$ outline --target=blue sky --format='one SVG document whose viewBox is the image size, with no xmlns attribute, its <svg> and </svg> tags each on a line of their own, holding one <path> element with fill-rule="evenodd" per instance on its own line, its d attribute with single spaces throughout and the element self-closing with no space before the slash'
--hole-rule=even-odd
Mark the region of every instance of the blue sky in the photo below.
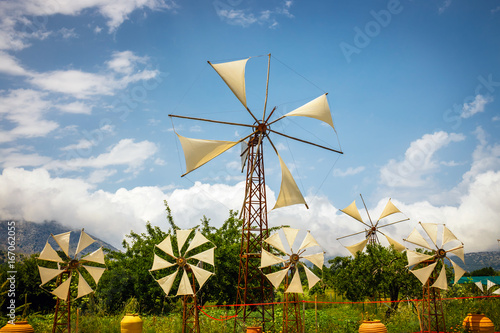
<svg viewBox="0 0 500 333">
<path fill-rule="evenodd" d="M 117 246 L 129 230 L 142 231 L 146 220 L 166 228 L 163 200 L 168 200 L 179 226 L 192 228 L 204 214 L 217 226 L 228 216 L 229 209 L 240 210 L 244 190 L 239 165 L 239 148 L 227 152 L 184 178 L 184 158 L 173 129 L 183 136 L 206 139 L 235 140 L 246 133 L 244 129 L 169 118 L 173 114 L 249 123 L 252 119 L 206 60 L 218 63 L 272 53 L 268 108 L 277 107 L 276 115 L 283 114 L 326 92 L 337 133 L 313 120 L 294 119 L 281 122 L 280 127 L 285 133 L 343 150 L 344 156 L 276 137 L 276 145 L 309 204 L 310 210 L 298 205 L 269 212 L 270 226 L 285 224 L 311 231 L 329 255 L 348 255 L 343 247 L 362 240 L 359 236 L 337 242 L 337 237 L 363 230 L 362 225 L 339 212 L 355 199 L 359 208 L 363 207 L 358 194 L 362 193 L 372 218 L 379 215 L 389 197 L 410 221 L 387 228 L 388 234 L 400 241 L 420 222 L 445 223 L 465 244 L 465 252 L 497 250 L 500 233 L 500 37 L 500 4 L 496 1 L 431 0 L 427 1 L 264 1 L 230 0 L 201 1 L 133 0 L 122 1 L 96 0 L 86 2 L 26 0 L 0 3 L 0 218 L 39 221 L 54 219 L 74 228 L 83 228 Z M 259 116 L 263 110 L 267 57 L 252 57 L 247 64 L 247 96 L 251 110 Z M 274 206 L 280 183 L 279 162 L 266 145 L 266 167 L 269 207 Z"/>
</svg>

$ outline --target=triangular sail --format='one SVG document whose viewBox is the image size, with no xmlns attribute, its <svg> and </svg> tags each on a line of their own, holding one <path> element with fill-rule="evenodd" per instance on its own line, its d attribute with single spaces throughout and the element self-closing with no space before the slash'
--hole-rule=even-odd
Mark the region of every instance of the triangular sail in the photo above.
<svg viewBox="0 0 500 333">
<path fill-rule="evenodd" d="M 275 255 L 269 252 L 264 249 L 262 249 L 261 256 L 261 263 L 260 268 L 263 268 L 282 263 L 286 261 L 286 260 Z"/>
<path fill-rule="evenodd" d="M 425 284 L 429 278 L 432 272 L 437 264 L 437 262 L 423 268 L 416 270 L 410 270 L 410 272 L 414 274 L 420 281 L 423 284 Z"/>
<path fill-rule="evenodd" d="M 239 142 L 214 140 L 208 140 L 188 138 L 177 134 L 184 153 L 186 165 L 186 172 L 184 175 L 198 168 L 229 149 L 236 145 Z"/>
<path fill-rule="evenodd" d="M 456 240 L 458 241 L 457 237 L 445 226 L 443 226 L 443 235 L 442 246 L 443 246 L 447 243 L 451 241 Z"/>
<path fill-rule="evenodd" d="M 67 280 L 62 283 L 55 289 L 51 292 L 53 294 L 59 298 L 63 300 L 65 300 L 68 298 L 71 280 L 71 275 Z"/>
<path fill-rule="evenodd" d="M 418 246 L 421 246 L 430 250 L 432 250 L 431 246 L 428 243 L 422 236 L 415 227 L 406 240 L 405 238 L 404 240 L 406 241 L 414 244 Z"/>
<path fill-rule="evenodd" d="M 75 254 L 76 255 L 79 253 L 94 242 L 96 241 L 87 234 L 87 232 L 86 234 L 82 228 L 79 240 Z"/>
<path fill-rule="evenodd" d="M 458 257 L 465 263 L 464 250 L 463 246 L 462 245 L 456 248 L 451 249 L 446 252 L 451 253 L 457 256 Z"/>
<path fill-rule="evenodd" d="M 160 257 L 156 254 L 154 254 L 154 259 L 152 268 L 148 271 L 153 271 L 162 269 L 174 266 L 177 263 L 172 263 Z"/>
<path fill-rule="evenodd" d="M 56 235 L 52 235 L 53 238 L 57 243 L 63 252 L 68 256 L 69 256 L 69 246 L 71 230 L 70 232 L 63 233 Z"/>
<path fill-rule="evenodd" d="M 279 154 L 278 154 L 282 175 L 280 190 L 275 206 L 274 205 L 273 210 L 277 208 L 284 207 L 297 204 L 304 204 L 307 208 L 307 204 L 298 187 L 291 173 L 281 158 Z"/>
<path fill-rule="evenodd" d="M 302 285 L 300 279 L 300 275 L 298 271 L 298 269 L 296 269 L 294 273 L 293 277 L 288 287 L 285 292 L 286 293 L 303 293 L 303 290 Z"/>
<path fill-rule="evenodd" d="M 175 272 L 158 280 L 156 280 L 159 284 L 161 288 L 162 288 L 166 295 L 168 295 L 171 289 L 178 272 L 178 268 Z"/>
<path fill-rule="evenodd" d="M 293 245 L 293 244 L 297 235 L 299 231 L 299 229 L 289 228 L 282 228 L 290 248 L 291 250 Z"/>
<path fill-rule="evenodd" d="M 479 282 L 475 282 L 475 284 L 481 291 L 481 292 L 485 293 L 484 292 L 483 286 L 481 281 L 477 281 Z"/>
<path fill-rule="evenodd" d="M 454 271 L 454 283 L 457 283 L 462 276 L 464 275 L 465 271 L 464 269 L 463 269 L 457 264 L 452 260 L 448 258 L 452 264 Z"/>
<path fill-rule="evenodd" d="M 194 237 L 190 243 L 186 251 L 187 254 L 190 250 L 191 250 L 199 246 L 208 242 L 210 242 L 202 233 L 197 230 Z"/>
<path fill-rule="evenodd" d="M 383 218 L 393 214 L 396 213 L 401 213 L 401 211 L 396 207 L 394 205 L 391 201 L 390 198 L 379 218 L 379 220 L 383 219 Z"/>
<path fill-rule="evenodd" d="M 320 120 L 328 124 L 335 130 L 330 110 L 327 99 L 327 94 L 323 94 L 317 98 L 294 110 L 284 115 L 285 116 L 303 116 L 312 118 Z"/>
<path fill-rule="evenodd" d="M 299 251 L 303 249 L 304 249 L 315 246 L 320 246 L 314 238 L 310 233 L 309 231 L 308 231 L 303 241 L 298 250 Z"/>
<path fill-rule="evenodd" d="M 287 253 L 281 240 L 278 233 L 276 232 L 266 239 L 263 241 L 271 245 L 277 249 L 284 253 Z"/>
<path fill-rule="evenodd" d="M 208 279 L 209 277 L 213 275 L 213 273 L 198 267 L 194 265 L 189 265 L 193 272 L 198 283 L 199 287 L 198 289 L 201 289 L 202 287 Z"/>
<path fill-rule="evenodd" d="M 246 100 L 245 81 L 245 69 L 246 63 L 250 58 L 241 60 L 222 63 L 216 64 L 209 63 L 220 76 L 243 105 L 247 108 Z"/>
<path fill-rule="evenodd" d="M 184 270 L 183 269 L 183 274 L 181 280 L 179 284 L 179 287 L 176 295 L 178 296 L 181 295 L 193 295 L 194 293 L 186 271 Z"/>
<path fill-rule="evenodd" d="M 396 241 L 387 235 L 385 233 L 384 235 L 389 243 L 389 244 L 393 245 L 396 250 L 400 252 L 403 252 L 405 250 L 405 246 Z"/>
<path fill-rule="evenodd" d="M 78 282 L 78 286 L 77 291 L 78 289 L 77 299 L 93 292 L 92 288 L 89 285 L 83 277 L 81 273 L 79 271 L 78 273 L 78 277 L 79 275 Z"/>
<path fill-rule="evenodd" d="M 489 280 L 487 280 L 487 290 L 488 290 L 492 287 L 496 285 L 496 284 Z"/>
<path fill-rule="evenodd" d="M 83 260 L 99 263 L 102 264 L 105 264 L 104 258 L 104 254 L 102 248 L 102 247 L 100 248 L 88 255 L 80 259 Z"/>
<path fill-rule="evenodd" d="M 162 242 L 157 245 L 155 245 L 167 254 L 175 258 L 175 254 L 174 256 L 171 240 L 171 236 L 169 234 Z"/>
<path fill-rule="evenodd" d="M 176 230 L 177 242 L 179 254 L 180 256 L 184 254 L 182 253 L 181 252 L 182 248 L 184 245 L 187 239 L 191 233 L 192 231 L 192 229 L 182 230 L 178 230 L 180 229 Z"/>
<path fill-rule="evenodd" d="M 322 269 L 324 262 L 324 253 L 322 252 L 316 254 L 303 256 L 303 258 L 309 261 L 319 268 Z"/>
<path fill-rule="evenodd" d="M 435 282 L 431 285 L 431 287 L 438 288 L 443 290 L 447 290 L 448 286 L 446 275 L 446 271 L 445 266 L 443 263 L 441 271 L 438 277 Z"/>
<path fill-rule="evenodd" d="M 57 276 L 63 272 L 63 270 L 49 268 L 41 267 L 43 266 L 38 266 L 40 276 L 41 280 L 41 285 L 43 285 Z"/>
<path fill-rule="evenodd" d="M 96 284 L 98 283 L 106 268 L 83 265 L 82 265 L 89 273 L 92 277 Z"/>
<path fill-rule="evenodd" d="M 437 246 L 437 237 L 438 225 L 434 223 L 422 223 L 420 222 L 421 225 L 424 230 L 429 237 L 431 239 L 435 246 Z"/>
<path fill-rule="evenodd" d="M 407 250 L 406 252 L 408 263 L 407 267 L 410 267 L 426 260 L 428 260 L 434 257 L 434 255 L 430 255 L 422 253 L 417 252 L 415 251 Z"/>
<path fill-rule="evenodd" d="M 308 288 L 311 289 L 316 283 L 320 281 L 320 278 L 315 275 L 307 266 L 303 265 L 303 267 L 305 271 L 308 283 Z"/>
<path fill-rule="evenodd" d="M 355 201 L 353 201 L 349 206 L 343 209 L 341 209 L 341 211 L 350 216 L 363 223 L 364 223 L 358 210 Z"/>
<path fill-rule="evenodd" d="M 345 246 L 348 251 L 355 257 L 358 251 L 363 251 L 368 241 L 368 239 L 365 239 L 365 240 L 350 246 Z"/>
<path fill-rule="evenodd" d="M 275 289 L 278 289 L 281 283 L 288 272 L 290 268 L 286 268 L 273 273 L 267 274 L 265 275 L 269 280 L 271 282 Z"/>
<path fill-rule="evenodd" d="M 214 249 L 216 249 L 212 247 L 212 248 L 192 256 L 189 258 L 187 259 L 194 259 L 199 260 L 205 263 L 207 263 L 213 266 L 214 266 Z"/>
<path fill-rule="evenodd" d="M 38 259 L 43 260 L 45 260 L 57 262 L 63 262 L 63 261 L 57 253 L 48 242 L 45 245 L 45 246 L 40 254 Z"/>
</svg>

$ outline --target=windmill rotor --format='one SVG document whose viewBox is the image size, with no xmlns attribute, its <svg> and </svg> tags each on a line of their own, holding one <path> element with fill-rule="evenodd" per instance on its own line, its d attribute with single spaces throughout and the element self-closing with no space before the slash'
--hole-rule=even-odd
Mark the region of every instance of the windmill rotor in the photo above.
<svg viewBox="0 0 500 333">
<path fill-rule="evenodd" d="M 385 233 L 380 230 L 380 229 L 409 220 L 407 217 L 394 221 L 382 223 L 388 217 L 394 214 L 404 214 L 392 203 L 391 199 L 389 199 L 379 218 L 374 222 L 371 218 L 362 196 L 360 195 L 361 198 L 368 217 L 367 223 L 363 220 L 356 205 L 356 201 L 355 200 L 348 206 L 340 211 L 364 225 L 364 230 L 337 238 L 339 240 L 361 234 L 365 234 L 365 239 L 351 246 L 345 246 L 354 257 L 358 251 L 363 251 L 367 244 L 379 244 L 378 234 L 382 235 L 386 238 L 390 245 L 394 245 L 395 249 L 401 252 L 405 250 L 405 247 Z"/>
</svg>

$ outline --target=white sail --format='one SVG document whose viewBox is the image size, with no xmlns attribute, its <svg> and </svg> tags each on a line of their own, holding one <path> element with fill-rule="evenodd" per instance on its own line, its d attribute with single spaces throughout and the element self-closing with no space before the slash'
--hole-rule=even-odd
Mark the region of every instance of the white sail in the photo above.
<svg viewBox="0 0 500 333">
<path fill-rule="evenodd" d="M 304 204 L 307 208 L 307 204 L 289 170 L 281 158 L 278 153 L 281 168 L 282 176 L 280 191 L 275 205 L 273 208 L 273 210 L 277 208 L 284 207 L 297 204 Z"/>
<path fill-rule="evenodd" d="M 428 259 L 434 258 L 434 255 L 430 255 L 422 253 L 417 252 L 415 251 L 407 250 L 406 252 L 408 263 L 407 267 L 410 267 L 426 260 L 430 260 Z"/>
<path fill-rule="evenodd" d="M 94 242 L 95 240 L 92 238 L 86 233 L 85 233 L 83 229 L 82 228 L 79 240 L 75 254 L 77 254 L 79 253 Z"/>
<path fill-rule="evenodd" d="M 271 245 L 277 249 L 284 253 L 287 253 L 281 240 L 278 233 L 276 232 L 266 239 L 263 241 Z"/>
<path fill-rule="evenodd" d="M 443 226 L 443 235 L 442 246 L 443 246 L 447 243 L 451 241 L 456 240 L 458 241 L 457 237 L 445 226 Z"/>
<path fill-rule="evenodd" d="M 454 283 L 457 283 L 462 276 L 464 275 L 465 271 L 464 269 L 463 269 L 457 264 L 452 260 L 448 258 L 452 264 L 454 271 L 455 276 L 454 279 Z"/>
<path fill-rule="evenodd" d="M 179 287 L 176 295 L 178 296 L 181 295 L 193 295 L 194 293 L 188 276 L 185 270 L 183 270 L 183 274 L 181 280 L 179 284 Z"/>
<path fill-rule="evenodd" d="M 71 281 L 71 275 L 67 280 L 62 283 L 55 289 L 51 292 L 53 294 L 59 298 L 63 300 L 65 300 L 68 298 L 70 285 Z"/>
<path fill-rule="evenodd" d="M 438 225 L 434 223 L 421 223 L 420 221 L 420 223 L 422 227 L 434 244 L 437 248 L 437 235 Z"/>
<path fill-rule="evenodd" d="M 423 284 L 425 284 L 429 278 L 432 272 L 437 264 L 437 262 L 423 268 L 416 270 L 410 270 L 410 272 L 414 274 L 420 281 Z"/>
<path fill-rule="evenodd" d="M 363 251 L 368 241 L 368 239 L 364 239 L 364 240 L 360 242 L 350 246 L 345 246 L 351 254 L 355 257 L 358 251 Z"/>
<path fill-rule="evenodd" d="M 195 248 L 210 241 L 197 230 L 194 237 L 190 243 L 186 251 L 186 253 Z"/>
<path fill-rule="evenodd" d="M 247 108 L 246 100 L 245 81 L 245 69 L 246 63 L 250 58 L 241 60 L 222 63 L 216 64 L 209 63 L 216 71 L 243 105 Z"/>
<path fill-rule="evenodd" d="M 341 211 L 350 216 L 363 223 L 363 221 L 360 214 L 358 209 L 357 208 L 355 201 L 353 201 L 349 206 L 343 209 L 341 209 Z"/>
<path fill-rule="evenodd" d="M 45 245 L 45 246 L 40 254 L 38 259 L 43 260 L 58 262 L 62 263 L 63 261 L 57 253 L 48 242 Z"/>
<path fill-rule="evenodd" d="M 291 250 L 293 245 L 293 244 L 297 235 L 299 231 L 299 229 L 289 228 L 282 228 L 290 248 Z"/>
<path fill-rule="evenodd" d="M 269 252 L 264 249 L 262 249 L 261 256 L 261 263 L 260 268 L 263 268 L 278 264 L 280 264 L 286 261 L 286 260 L 273 254 Z"/>
<path fill-rule="evenodd" d="M 415 227 L 406 240 L 405 238 L 404 240 L 406 241 L 414 244 L 418 246 L 421 246 L 430 250 L 432 250 L 431 246 L 428 243 L 422 236 Z"/>
<path fill-rule="evenodd" d="M 303 290 L 302 285 L 300 279 L 300 275 L 298 271 L 298 269 L 296 269 L 294 273 L 293 277 L 288 287 L 285 292 L 286 293 L 303 293 Z"/>
<path fill-rule="evenodd" d="M 435 282 L 431 285 L 431 287 L 438 288 L 443 290 L 447 290 L 448 286 L 446 275 L 446 271 L 444 263 L 443 263 L 441 271 L 438 277 Z"/>
<path fill-rule="evenodd" d="M 304 249 L 315 246 L 320 246 L 318 243 L 310 233 L 309 231 L 308 231 L 303 241 L 298 250 L 299 251 L 303 249 Z"/>
<path fill-rule="evenodd" d="M 401 213 L 401 211 L 392 203 L 390 199 L 389 200 L 379 218 L 379 220 L 383 219 L 383 218 L 393 214 L 396 213 Z"/>
<path fill-rule="evenodd" d="M 188 229 L 186 230 L 176 230 L 177 242 L 178 247 L 179 255 L 181 255 L 181 250 L 192 231 L 192 229 Z"/>
<path fill-rule="evenodd" d="M 189 265 L 189 266 L 192 270 L 198 283 L 199 287 L 198 289 L 201 289 L 202 287 L 208 279 L 209 277 L 213 275 L 213 273 L 206 270 L 198 267 L 194 265 Z"/>
<path fill-rule="evenodd" d="M 312 118 L 320 120 L 328 124 L 335 130 L 330 110 L 327 99 L 327 94 L 323 94 L 317 98 L 294 110 L 284 115 L 285 116 L 303 116 Z"/>
<path fill-rule="evenodd" d="M 178 268 L 175 272 L 158 280 L 156 280 L 159 284 L 165 293 L 167 295 L 168 295 L 171 289 L 178 272 Z"/>
<path fill-rule="evenodd" d="M 286 268 L 273 273 L 267 274 L 265 275 L 269 280 L 271 282 L 275 289 L 278 289 L 281 283 L 288 272 L 290 268 Z"/>
<path fill-rule="evenodd" d="M 194 259 L 199 260 L 203 262 L 211 265 L 214 266 L 214 247 L 212 247 L 212 248 L 192 256 L 187 259 Z"/>
<path fill-rule="evenodd" d="M 69 230 L 69 232 L 53 235 L 52 236 L 59 246 L 64 253 L 68 256 L 69 256 L 69 251 L 70 233 L 71 233 Z"/>
<path fill-rule="evenodd" d="M 102 247 L 100 248 L 88 255 L 80 259 L 83 260 L 99 263 L 102 264 L 105 264 L 104 255 L 102 248 Z"/>
<path fill-rule="evenodd" d="M 171 236 L 169 234 L 162 242 L 157 245 L 155 245 L 167 254 L 175 258 L 175 254 L 174 256 L 171 240 Z"/>
<path fill-rule="evenodd" d="M 154 259 L 152 268 L 148 271 L 154 271 L 170 267 L 171 267 L 177 264 L 176 263 L 172 263 L 160 257 L 155 253 L 154 255 Z"/>
<path fill-rule="evenodd" d="M 78 285 L 77 292 L 78 290 L 77 299 L 93 292 L 92 288 L 89 285 L 83 277 L 81 273 L 79 271 L 78 274 L 79 277 L 78 280 Z"/>
<path fill-rule="evenodd" d="M 400 252 L 403 252 L 405 250 L 405 246 L 396 241 L 387 235 L 385 233 L 384 235 L 390 244 L 393 245 L 396 250 Z"/>
<path fill-rule="evenodd" d="M 40 276 L 41 280 L 41 285 L 43 285 L 57 276 L 63 272 L 63 270 L 49 268 L 41 267 L 43 266 L 38 266 Z"/>
<path fill-rule="evenodd" d="M 315 275 L 311 270 L 306 267 L 308 266 L 303 265 L 303 267 L 305 271 L 308 282 L 308 288 L 311 289 L 316 283 L 320 281 L 320 278 Z"/>
<path fill-rule="evenodd" d="M 92 266 L 82 265 L 82 267 L 83 267 L 87 270 L 94 280 L 96 284 L 98 283 L 102 275 L 106 269 L 106 268 Z"/>
<path fill-rule="evenodd" d="M 324 262 L 324 253 L 322 252 L 316 254 L 303 256 L 303 258 L 309 261 L 319 268 L 322 269 Z"/>
</svg>

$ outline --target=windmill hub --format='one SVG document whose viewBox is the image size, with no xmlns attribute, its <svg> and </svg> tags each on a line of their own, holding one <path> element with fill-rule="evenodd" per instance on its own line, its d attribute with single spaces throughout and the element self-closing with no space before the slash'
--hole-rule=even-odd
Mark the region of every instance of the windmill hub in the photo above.
<svg viewBox="0 0 500 333">
<path fill-rule="evenodd" d="M 290 261 L 292 264 L 296 264 L 299 260 L 299 255 L 297 254 L 292 254 L 290 257 Z"/>
<path fill-rule="evenodd" d="M 73 270 L 79 267 L 79 261 L 75 259 L 74 259 L 69 262 L 68 269 Z"/>
<path fill-rule="evenodd" d="M 178 258 L 177 259 L 177 263 L 180 267 L 184 267 L 186 265 L 187 261 L 184 259 L 186 258 L 180 257 Z"/>
<path fill-rule="evenodd" d="M 446 253 L 447 252 L 443 249 L 439 249 L 437 252 L 437 256 L 438 258 L 442 258 L 445 257 Z"/>
</svg>

